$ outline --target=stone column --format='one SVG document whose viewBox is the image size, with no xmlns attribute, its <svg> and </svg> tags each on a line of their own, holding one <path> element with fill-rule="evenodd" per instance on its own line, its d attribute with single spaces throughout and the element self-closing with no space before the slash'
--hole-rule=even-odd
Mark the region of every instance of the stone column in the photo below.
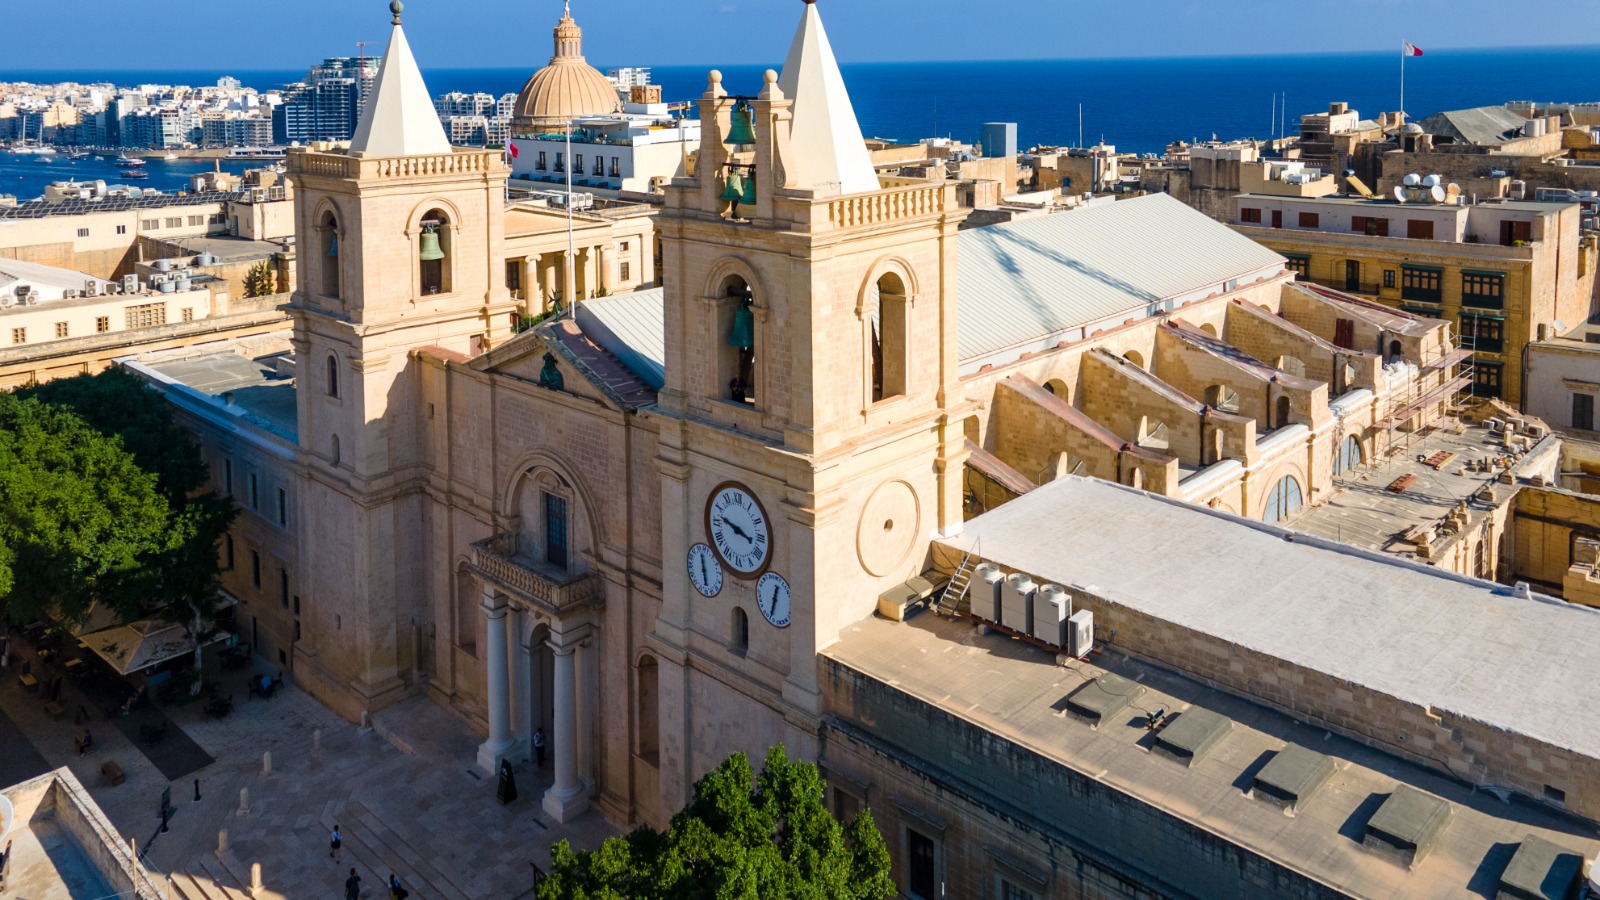
<svg viewBox="0 0 1600 900">
<path fill-rule="evenodd" d="M 540 287 L 541 295 L 538 300 L 537 308 L 542 311 L 546 309 L 551 297 L 555 296 L 559 292 L 558 275 L 558 258 L 553 254 L 544 254 L 541 258 L 541 283 Z"/>
<path fill-rule="evenodd" d="M 597 266 L 599 270 L 598 279 L 599 287 L 610 294 L 614 289 L 613 271 L 615 267 L 615 247 L 610 245 L 605 245 L 596 248 Z"/>
<path fill-rule="evenodd" d="M 508 611 L 503 599 L 490 587 L 484 587 L 482 608 L 487 618 L 486 652 L 487 674 L 487 713 L 489 728 L 489 739 L 479 748 L 478 759 L 479 766 L 492 775 L 497 771 L 499 761 L 513 744 L 510 726 L 509 685 L 506 620 Z"/>
<path fill-rule="evenodd" d="M 650 232 L 639 236 L 640 260 L 640 287 L 647 287 L 652 285 L 656 282 L 655 261 L 655 238 Z"/>
<path fill-rule="evenodd" d="M 556 638 L 549 643 L 554 655 L 553 715 L 554 783 L 543 797 L 543 810 L 559 823 L 569 822 L 587 809 L 587 798 L 578 776 L 577 755 L 577 730 L 578 726 L 575 642 L 558 644 Z"/>
</svg>

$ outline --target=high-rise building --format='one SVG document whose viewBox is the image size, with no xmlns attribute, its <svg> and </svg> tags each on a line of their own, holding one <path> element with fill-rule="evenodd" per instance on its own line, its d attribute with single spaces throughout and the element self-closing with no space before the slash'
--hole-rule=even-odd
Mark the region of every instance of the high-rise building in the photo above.
<svg viewBox="0 0 1600 900">
<path fill-rule="evenodd" d="M 351 139 L 382 62 L 382 57 L 331 57 L 309 70 L 305 81 L 284 87 L 284 105 L 274 113 L 274 139 L 281 143 L 318 140 L 338 141 Z"/>
</svg>

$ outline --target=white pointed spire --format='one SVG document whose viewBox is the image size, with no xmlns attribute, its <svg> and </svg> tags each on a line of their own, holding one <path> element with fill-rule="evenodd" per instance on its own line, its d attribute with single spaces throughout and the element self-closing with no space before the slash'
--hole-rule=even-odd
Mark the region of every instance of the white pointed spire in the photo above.
<svg viewBox="0 0 1600 900">
<path fill-rule="evenodd" d="M 792 103 L 791 145 L 793 158 L 788 175 L 792 186 L 825 194 L 854 194 L 881 189 L 832 48 L 813 0 L 806 0 L 805 12 L 780 77 L 779 86 Z"/>
<path fill-rule="evenodd" d="M 390 41 L 374 86 L 351 144 L 351 152 L 355 155 L 386 157 L 449 154 L 452 150 L 419 69 L 411 52 L 401 25 L 402 2 L 395 0 L 389 4 L 394 17 Z"/>
</svg>

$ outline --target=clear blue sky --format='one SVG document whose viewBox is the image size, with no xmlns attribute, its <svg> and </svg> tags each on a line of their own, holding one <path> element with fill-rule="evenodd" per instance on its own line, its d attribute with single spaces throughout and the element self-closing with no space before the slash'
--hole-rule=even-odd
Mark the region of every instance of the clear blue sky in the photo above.
<svg viewBox="0 0 1600 900">
<path fill-rule="evenodd" d="M 1335 5 L 1286 0 L 1152 0 L 1127 6 L 1082 0 L 818 0 L 839 56 L 845 62 L 1224 55 L 1368 51 L 1410 40 L 1426 49 L 1595 43 L 1600 40 L 1600 0 L 1343 0 Z M 325 56 L 353 54 L 359 39 L 381 48 L 387 32 L 387 0 L 35 0 L 4 0 L 0 28 L 5 37 L 4 69 L 297 69 Z M 801 0 L 574 0 L 574 15 L 585 29 L 587 56 L 599 66 L 781 63 L 801 11 Z M 536 69 L 546 60 L 561 0 L 408 0 L 406 17 L 411 43 L 424 68 L 506 67 Z"/>
</svg>

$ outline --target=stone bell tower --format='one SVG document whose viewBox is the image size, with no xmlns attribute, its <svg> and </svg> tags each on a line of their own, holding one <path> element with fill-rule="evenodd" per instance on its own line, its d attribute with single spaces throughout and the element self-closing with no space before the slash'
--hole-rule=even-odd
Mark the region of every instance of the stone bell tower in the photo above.
<svg viewBox="0 0 1600 900">
<path fill-rule="evenodd" d="M 312 511 L 299 533 L 307 637 L 296 645 L 296 677 L 350 719 L 399 698 L 399 673 L 409 668 L 409 636 L 420 578 L 403 570 L 424 554 L 406 552 L 402 542 L 420 539 L 415 496 L 403 473 L 417 462 L 414 437 L 421 404 L 408 367 L 408 352 L 423 345 L 474 356 L 509 336 L 513 301 L 504 287 L 501 254 L 506 169 L 496 153 L 450 147 L 401 27 L 402 3 L 394 0 L 392 39 L 350 148 L 322 146 L 290 152 L 287 163 L 294 185 L 299 287 L 291 305 L 296 353 L 299 455 L 305 475 L 300 508 Z"/>
<path fill-rule="evenodd" d="M 951 184 L 921 181 L 879 182 L 816 7 L 809 0 L 781 76 L 769 71 L 753 96 L 733 96 L 715 71 L 699 104 L 704 129 L 695 177 L 674 180 L 659 222 L 665 267 L 666 383 L 659 398 L 662 426 L 664 605 L 653 637 L 662 654 L 662 709 L 684 709 L 683 721 L 662 723 L 662 809 L 678 809 L 695 779 L 733 749 L 758 754 L 780 739 L 802 757 L 814 754 L 819 697 L 814 656 L 851 623 L 873 613 L 878 594 L 922 570 L 931 537 L 960 529 L 964 446 L 957 370 L 955 272 L 956 234 L 963 215 Z"/>
</svg>

